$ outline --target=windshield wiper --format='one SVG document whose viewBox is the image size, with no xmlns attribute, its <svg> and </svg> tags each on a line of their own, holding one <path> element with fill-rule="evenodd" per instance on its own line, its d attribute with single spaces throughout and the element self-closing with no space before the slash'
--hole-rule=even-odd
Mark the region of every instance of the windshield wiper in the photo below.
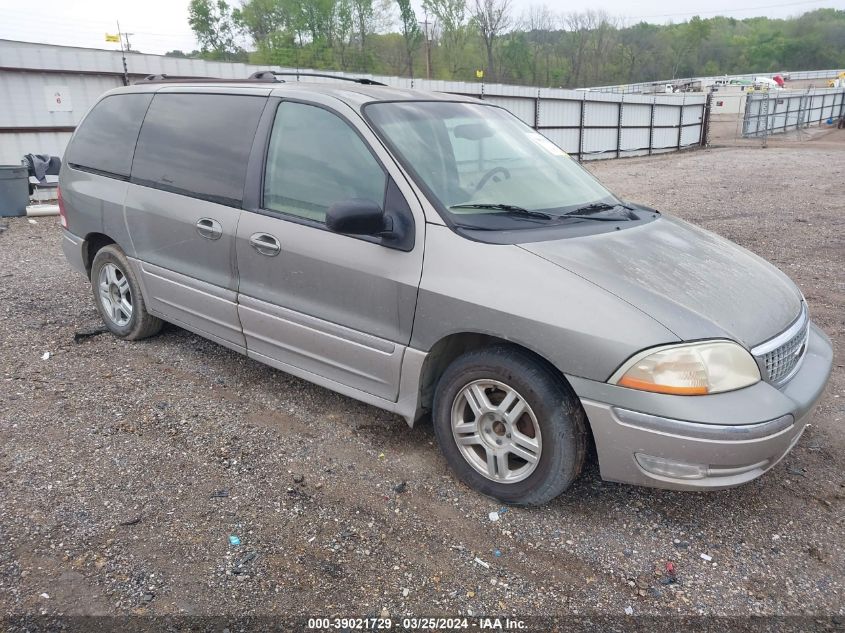
<svg viewBox="0 0 845 633">
<path fill-rule="evenodd" d="M 568 213 L 560 216 L 560 220 L 576 219 L 580 219 L 594 221 L 608 221 L 612 222 L 627 221 L 631 218 L 616 216 L 608 216 L 586 215 Z"/>
<path fill-rule="evenodd" d="M 604 218 L 592 217 L 592 214 L 598 213 L 604 211 L 620 208 L 630 211 L 633 210 L 622 203 L 612 204 L 601 202 L 595 202 L 577 208 L 563 214 L 559 217 L 565 217 L 588 218 L 598 220 L 610 219 L 617 220 L 620 218 Z M 630 219 L 628 216 L 624 219 Z"/>
<path fill-rule="evenodd" d="M 544 219 L 549 220 L 553 219 L 553 216 L 539 211 L 531 211 L 518 206 L 507 204 L 477 203 L 450 205 L 450 209 L 459 209 L 463 208 L 468 209 L 494 210 L 503 211 L 503 215 L 515 217 L 520 217 Z"/>
</svg>

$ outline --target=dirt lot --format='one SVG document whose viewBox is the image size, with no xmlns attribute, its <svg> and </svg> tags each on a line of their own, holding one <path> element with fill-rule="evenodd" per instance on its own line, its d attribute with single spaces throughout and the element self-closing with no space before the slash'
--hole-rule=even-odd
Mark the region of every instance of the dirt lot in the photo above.
<svg viewBox="0 0 845 633">
<path fill-rule="evenodd" d="M 762 479 L 737 489 L 706 494 L 665 492 L 602 482 L 592 464 L 568 493 L 543 508 L 509 510 L 492 523 L 487 514 L 501 507 L 455 481 L 439 455 L 429 423 L 410 430 L 402 420 L 254 362 L 172 326 L 151 340 L 128 344 L 105 334 L 74 343 L 74 333 L 98 325 L 88 286 L 63 260 L 57 218 L 0 220 L 0 384 L 0 614 L 333 614 L 337 615 L 576 614 L 777 614 L 845 615 L 845 459 L 843 433 L 845 414 L 845 143 L 816 149 L 723 149 L 592 164 L 591 169 L 621 195 L 678 215 L 736 241 L 778 265 L 802 287 L 815 319 L 837 346 L 834 375 L 812 424 L 790 456 Z M 665 568 L 672 561 L 678 582 L 669 583 Z"/>
</svg>

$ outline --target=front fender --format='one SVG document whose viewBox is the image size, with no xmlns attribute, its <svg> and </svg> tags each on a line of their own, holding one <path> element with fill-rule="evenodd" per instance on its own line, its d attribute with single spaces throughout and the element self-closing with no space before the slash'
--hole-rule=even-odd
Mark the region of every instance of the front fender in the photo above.
<svg viewBox="0 0 845 633">
<path fill-rule="evenodd" d="M 429 225 L 426 237 L 426 252 L 411 343 L 411 347 L 428 351 L 440 339 L 457 332 L 479 332 L 517 343 L 545 358 L 564 374 L 605 381 L 625 359 L 643 348 L 679 341 L 675 335 L 648 315 L 592 283 L 517 246 L 480 243 L 463 238 L 446 227 Z"/>
</svg>

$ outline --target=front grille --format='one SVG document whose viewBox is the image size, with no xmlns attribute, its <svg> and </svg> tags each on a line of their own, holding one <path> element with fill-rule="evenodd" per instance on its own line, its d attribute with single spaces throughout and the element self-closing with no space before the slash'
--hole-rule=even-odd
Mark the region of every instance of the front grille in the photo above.
<svg viewBox="0 0 845 633">
<path fill-rule="evenodd" d="M 809 328 L 809 320 L 806 308 L 802 303 L 802 312 L 797 320 L 781 334 L 767 342 L 760 345 L 752 350 L 760 368 L 763 379 L 775 385 L 779 385 L 787 381 L 797 369 L 805 354 Z"/>
</svg>

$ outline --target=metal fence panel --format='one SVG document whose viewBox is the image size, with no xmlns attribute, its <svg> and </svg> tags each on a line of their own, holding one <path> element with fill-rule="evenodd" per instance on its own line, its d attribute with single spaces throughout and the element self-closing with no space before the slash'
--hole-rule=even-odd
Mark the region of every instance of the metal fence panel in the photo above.
<svg viewBox="0 0 845 633">
<path fill-rule="evenodd" d="M 544 129 L 540 130 L 543 135 L 569 154 L 577 155 L 579 151 L 580 133 L 579 129 Z"/>
<path fill-rule="evenodd" d="M 681 139 L 680 143 L 682 147 L 697 144 L 701 137 L 701 124 L 686 126 L 681 128 Z"/>
<path fill-rule="evenodd" d="M 535 126 L 535 115 L 536 101 L 533 99 L 488 95 L 484 100 L 502 107 L 508 110 L 529 125 Z"/>
<path fill-rule="evenodd" d="M 617 127 L 619 119 L 619 112 L 617 103 L 611 103 L 593 102 L 585 102 L 584 123 L 586 127 L 608 126 Z M 615 147 L 615 139 L 613 144 Z"/>
<path fill-rule="evenodd" d="M 680 121 L 680 113 L 681 111 L 680 104 L 676 105 L 655 105 L 654 122 L 656 126 L 677 126 Z"/>
<path fill-rule="evenodd" d="M 397 88 L 438 91 L 478 97 L 505 108 L 579 159 L 614 157 L 694 146 L 700 143 L 701 121 L 706 95 L 689 93 L 673 95 L 620 94 L 468 82 L 442 81 L 331 72 L 340 77 L 367 77 Z M 123 63 L 119 52 L 16 42 L 0 40 L 0 56 L 4 70 L 0 71 L 0 94 L 13 95 L 11 102 L 0 113 L 0 162 L 20 161 L 20 142 L 32 143 L 28 150 L 61 154 L 70 131 L 101 93 L 123 82 Z M 292 72 L 296 69 L 188 59 L 132 53 L 126 55 L 130 82 L 149 74 L 233 78 L 245 78 L 259 69 Z M 43 90 L 51 82 L 67 86 L 74 104 L 71 111 L 51 112 L 45 105 Z M 324 83 L 335 80 L 308 77 L 306 81 Z M 7 142 L 15 135 L 24 133 L 31 136 L 15 136 L 15 143 Z M 300 77 L 286 77 L 292 83 Z"/>
<path fill-rule="evenodd" d="M 540 100 L 538 125 L 541 127 L 562 126 L 580 126 L 581 108 L 582 100 L 543 99 Z"/>
<path fill-rule="evenodd" d="M 621 136 L 621 150 L 628 152 L 638 150 L 648 150 L 651 136 L 648 128 L 633 128 L 623 128 Z"/>
<path fill-rule="evenodd" d="M 742 136 L 747 137 L 765 137 L 772 134 L 782 133 L 845 116 L 845 89 L 840 88 L 800 91 L 789 91 L 751 92 L 747 94 L 745 110 L 742 125 Z"/>
<path fill-rule="evenodd" d="M 629 127 L 636 126 L 649 126 L 651 122 L 651 104 L 642 104 L 628 103 L 626 99 L 623 105 L 623 111 L 622 120 L 623 126 Z"/>
<path fill-rule="evenodd" d="M 694 103 L 692 104 L 688 103 L 684 105 L 684 123 L 686 124 L 698 122 L 703 122 L 704 116 L 704 111 L 705 107 L 704 103 Z"/>
<path fill-rule="evenodd" d="M 652 147 L 655 149 L 675 147 L 676 148 L 678 144 L 678 128 L 655 128 L 653 132 L 653 138 Z"/>
<path fill-rule="evenodd" d="M 596 128 L 585 128 L 584 134 L 583 150 L 585 154 L 592 154 L 603 153 L 609 151 L 616 151 L 617 130 L 614 128 L 610 129 Z"/>
</svg>

